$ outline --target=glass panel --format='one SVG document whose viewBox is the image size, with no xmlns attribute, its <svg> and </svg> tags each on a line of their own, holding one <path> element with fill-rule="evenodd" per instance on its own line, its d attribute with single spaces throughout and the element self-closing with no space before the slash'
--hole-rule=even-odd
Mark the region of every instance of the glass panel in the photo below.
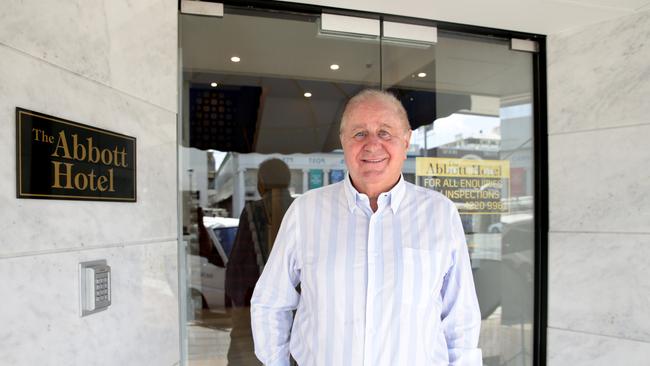
<svg viewBox="0 0 650 366">
<path fill-rule="evenodd" d="M 228 7 L 223 18 L 181 15 L 183 79 L 182 85 L 183 115 L 181 144 L 182 218 L 187 267 L 186 322 L 186 364 L 191 365 L 260 365 L 253 352 L 249 308 L 252 291 L 272 244 L 284 212 L 291 201 L 308 190 L 339 181 L 344 177 L 345 167 L 338 136 L 340 114 L 348 98 L 363 88 L 380 86 L 380 53 L 379 40 L 319 34 L 318 17 L 309 15 L 257 12 Z"/>
<path fill-rule="evenodd" d="M 533 279 L 533 225 L 532 54 L 510 51 L 507 40 L 471 36 L 439 30 L 439 43 L 429 46 L 401 41 L 380 42 L 374 39 L 318 34 L 318 16 L 256 11 L 227 7 L 224 18 L 181 16 L 183 78 L 182 83 L 182 115 L 180 156 L 183 239 L 187 272 L 184 321 L 185 363 L 191 365 L 260 365 L 253 353 L 248 307 L 252 290 L 268 253 L 287 205 L 305 191 L 343 180 L 346 170 L 339 144 L 338 121 L 346 100 L 362 88 L 382 86 L 395 92 L 406 107 L 414 131 L 404 172 L 405 180 L 441 191 L 457 203 L 466 233 L 483 320 L 480 344 L 486 365 L 532 365 Z"/>
<path fill-rule="evenodd" d="M 390 41 L 382 43 L 383 87 L 397 94 L 407 109 L 413 130 L 408 160 L 405 165 L 405 179 L 441 192 L 457 204 L 461 216 L 472 261 L 472 267 L 483 320 L 480 341 L 485 365 L 532 365 L 534 249 L 533 222 L 533 169 L 532 54 L 508 50 L 508 41 L 439 31 L 438 44 L 429 46 Z"/>
</svg>

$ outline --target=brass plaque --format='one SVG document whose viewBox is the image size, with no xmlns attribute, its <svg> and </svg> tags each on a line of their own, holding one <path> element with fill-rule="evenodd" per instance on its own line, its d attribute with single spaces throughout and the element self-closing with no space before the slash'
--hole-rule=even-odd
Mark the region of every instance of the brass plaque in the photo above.
<svg viewBox="0 0 650 366">
<path fill-rule="evenodd" d="M 17 198 L 24 198 L 136 202 L 136 138 L 32 111 L 16 107 Z"/>
</svg>

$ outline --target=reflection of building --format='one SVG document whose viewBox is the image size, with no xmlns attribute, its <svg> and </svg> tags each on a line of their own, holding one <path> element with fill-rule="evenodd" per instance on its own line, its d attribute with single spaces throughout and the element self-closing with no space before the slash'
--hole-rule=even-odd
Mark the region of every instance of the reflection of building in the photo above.
<svg viewBox="0 0 650 366">
<path fill-rule="evenodd" d="M 296 154 L 287 155 L 277 154 L 264 154 L 254 153 L 248 154 L 228 153 L 221 165 L 217 170 L 215 180 L 217 188 L 210 200 L 220 207 L 228 208 L 230 216 L 237 216 L 247 200 L 256 200 L 260 198 L 257 189 L 257 169 L 262 162 L 272 157 L 281 159 L 286 163 L 291 172 L 291 184 L 289 188 L 290 193 L 294 196 L 300 195 L 310 189 L 315 188 L 339 181 L 344 177 L 345 165 L 342 152 L 334 152 L 330 153 Z"/>
<path fill-rule="evenodd" d="M 496 126 L 487 131 L 477 130 L 470 133 L 455 135 L 453 140 L 422 150 L 422 154 L 430 157 L 459 159 L 507 161 L 511 165 L 501 191 L 501 201 L 507 209 L 503 214 L 522 212 L 527 212 L 532 209 L 532 163 L 529 143 L 530 129 L 530 111 L 529 104 L 500 109 L 504 114 Z M 495 211 L 491 215 L 462 215 L 464 227 L 467 233 L 501 232 L 503 225 L 500 214 Z M 462 214 L 463 203 L 456 201 Z M 431 132 L 423 131 L 428 134 L 427 139 L 431 139 Z M 490 213 L 490 210 L 481 210 L 481 213 Z"/>
<path fill-rule="evenodd" d="M 228 153 L 219 167 L 213 172 L 206 172 L 208 179 L 207 199 L 212 207 L 218 207 L 226 210 L 229 216 L 236 217 L 243 207 L 245 201 L 260 199 L 257 190 L 257 168 L 262 161 L 273 157 L 281 159 L 289 166 L 291 173 L 291 182 L 290 191 L 293 196 L 298 196 L 308 190 L 336 182 L 344 178 L 346 169 L 342 151 L 335 151 L 328 153 L 294 154 L 287 155 L 250 153 L 251 154 Z M 500 160 L 501 141 L 498 128 L 488 133 L 466 136 L 458 135 L 454 141 L 429 149 L 428 156 Z M 420 155 L 419 146 L 411 145 L 409 156 L 405 162 L 403 171 L 405 179 L 411 182 L 415 182 L 415 157 Z"/>
<path fill-rule="evenodd" d="M 532 104 L 528 102 L 523 103 L 519 101 L 520 104 L 515 104 L 501 108 L 501 157 L 510 161 L 511 190 L 510 195 L 512 198 L 525 196 L 532 197 L 534 184 L 533 180 L 534 178 L 532 169 L 533 165 L 532 146 L 532 140 L 528 139 L 522 140 L 522 136 L 532 136 L 532 125 L 531 121 L 532 109 Z"/>
</svg>

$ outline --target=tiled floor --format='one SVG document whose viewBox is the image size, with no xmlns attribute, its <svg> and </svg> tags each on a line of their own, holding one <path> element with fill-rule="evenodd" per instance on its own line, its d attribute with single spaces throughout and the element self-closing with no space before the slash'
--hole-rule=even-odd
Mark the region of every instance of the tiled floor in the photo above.
<svg viewBox="0 0 650 366">
<path fill-rule="evenodd" d="M 250 328 L 250 311 L 246 308 L 231 309 L 224 313 L 218 313 L 206 311 L 196 314 L 195 321 L 187 325 L 188 343 L 188 366 L 262 366 L 253 353 L 252 335 Z"/>
<path fill-rule="evenodd" d="M 230 342 L 230 329 L 214 329 L 196 325 L 188 325 L 187 330 L 189 344 L 188 349 L 189 366 L 224 366 L 228 364 L 227 355 Z"/>
<path fill-rule="evenodd" d="M 187 325 L 189 366 L 255 366 L 259 365 L 251 351 L 237 362 L 228 362 L 228 352 L 231 345 L 232 319 L 230 315 L 210 313 L 208 312 L 196 317 L 201 320 Z M 499 307 L 486 319 L 482 323 L 480 346 L 485 360 L 485 365 L 522 366 L 532 365 L 532 325 L 530 324 L 508 326 L 501 324 L 501 308 Z"/>
<path fill-rule="evenodd" d="M 230 344 L 230 335 L 232 328 L 230 317 L 226 314 L 214 313 L 207 311 L 196 314 L 196 320 L 187 325 L 188 345 L 188 366 L 223 366 L 228 365 L 227 355 Z"/>
</svg>

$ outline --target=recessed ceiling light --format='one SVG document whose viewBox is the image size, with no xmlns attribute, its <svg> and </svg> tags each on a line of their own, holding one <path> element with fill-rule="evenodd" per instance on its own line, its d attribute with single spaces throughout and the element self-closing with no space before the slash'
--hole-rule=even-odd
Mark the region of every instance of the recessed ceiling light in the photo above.
<svg viewBox="0 0 650 366">
<path fill-rule="evenodd" d="M 338 64 L 332 64 L 331 66 L 330 64 L 330 69 L 333 70 L 338 70 L 340 68 Z"/>
<path fill-rule="evenodd" d="M 212 86 L 210 87 L 217 87 L 218 85 L 218 83 L 214 82 L 213 81 L 210 85 Z"/>
<path fill-rule="evenodd" d="M 240 57 L 236 56 L 234 56 L 230 58 L 231 61 L 235 63 L 239 62 L 241 61 Z"/>
<path fill-rule="evenodd" d="M 416 75 L 420 78 L 423 78 L 427 76 L 427 74 L 423 72 L 421 72 Z"/>
<path fill-rule="evenodd" d="M 312 93 L 308 92 L 305 92 L 304 95 L 304 97 L 309 98 L 312 96 Z"/>
</svg>

